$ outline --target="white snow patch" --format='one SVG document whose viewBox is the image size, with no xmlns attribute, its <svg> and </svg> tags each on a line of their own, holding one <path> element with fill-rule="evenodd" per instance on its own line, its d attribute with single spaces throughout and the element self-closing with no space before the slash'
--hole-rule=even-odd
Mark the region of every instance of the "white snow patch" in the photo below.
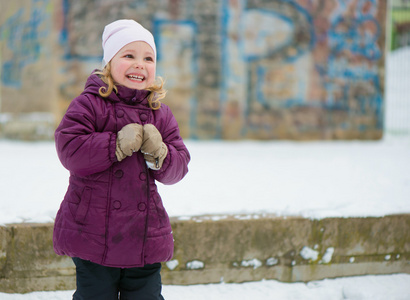
<svg viewBox="0 0 410 300">
<path fill-rule="evenodd" d="M 280 261 L 276 258 L 275 257 L 271 257 L 272 258 L 268 258 L 266 261 L 266 265 L 269 266 L 273 266 L 278 264 L 279 262 Z"/>
<path fill-rule="evenodd" d="M 326 264 L 330 262 L 332 258 L 334 252 L 334 248 L 333 247 L 329 247 L 325 252 L 325 253 L 322 258 L 320 262 L 320 263 L 324 263 Z"/>
<path fill-rule="evenodd" d="M 195 270 L 196 269 L 202 269 L 204 268 L 204 264 L 203 262 L 198 260 L 193 260 L 195 261 L 188 262 L 186 265 L 187 269 L 191 269 Z"/>
<path fill-rule="evenodd" d="M 172 271 L 173 270 L 179 265 L 179 261 L 175 259 L 167 262 L 166 261 L 166 265 L 168 269 Z"/>
<path fill-rule="evenodd" d="M 244 267 L 253 267 L 253 269 L 256 269 L 262 266 L 262 262 L 259 260 L 255 258 L 254 259 L 248 260 L 244 260 L 241 262 L 241 266 Z"/>
<path fill-rule="evenodd" d="M 318 258 L 319 252 L 309 247 L 305 246 L 304 246 L 300 252 L 300 255 L 303 259 L 308 260 L 316 261 Z"/>
<path fill-rule="evenodd" d="M 218 216 L 220 215 L 214 215 L 216 216 L 212 216 L 211 219 L 213 221 L 218 221 L 223 220 L 228 218 L 228 216 L 226 215 L 222 215 Z"/>
</svg>

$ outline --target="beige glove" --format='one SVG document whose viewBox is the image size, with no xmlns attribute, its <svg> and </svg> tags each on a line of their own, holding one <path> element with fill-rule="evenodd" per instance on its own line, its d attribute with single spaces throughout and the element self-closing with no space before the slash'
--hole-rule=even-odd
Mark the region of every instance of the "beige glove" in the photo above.
<svg viewBox="0 0 410 300">
<path fill-rule="evenodd" d="M 119 131 L 117 135 L 116 148 L 116 156 L 118 161 L 122 160 L 127 156 L 132 156 L 133 152 L 137 152 L 141 147 L 143 134 L 143 126 L 136 123 L 132 123 L 125 126 Z"/>
<path fill-rule="evenodd" d="M 154 125 L 150 124 L 143 125 L 143 137 L 142 142 L 141 151 L 144 155 L 144 159 L 146 160 L 147 164 L 151 169 L 158 170 L 162 167 L 163 162 L 166 156 L 167 156 L 168 150 L 167 146 L 163 143 L 161 134 Z"/>
</svg>

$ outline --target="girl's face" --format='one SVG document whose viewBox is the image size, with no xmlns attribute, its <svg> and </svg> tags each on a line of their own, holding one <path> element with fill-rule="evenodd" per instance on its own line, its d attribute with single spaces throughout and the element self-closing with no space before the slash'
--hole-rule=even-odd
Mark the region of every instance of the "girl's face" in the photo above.
<svg viewBox="0 0 410 300">
<path fill-rule="evenodd" d="M 135 41 L 124 46 L 111 60 L 111 74 L 115 83 L 133 89 L 142 90 L 147 88 L 154 82 L 156 74 L 156 64 L 154 51 L 148 44 L 142 41 Z"/>
</svg>

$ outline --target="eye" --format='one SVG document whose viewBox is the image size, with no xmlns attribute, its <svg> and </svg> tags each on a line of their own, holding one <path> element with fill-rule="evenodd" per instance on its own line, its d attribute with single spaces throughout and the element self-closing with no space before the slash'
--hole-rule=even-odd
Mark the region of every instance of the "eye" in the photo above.
<svg viewBox="0 0 410 300">
<path fill-rule="evenodd" d="M 147 61 L 152 61 L 153 63 L 154 59 L 151 57 L 149 56 L 144 59 Z"/>
<path fill-rule="evenodd" d="M 124 55 L 125 58 L 133 58 L 133 55 L 129 54 Z"/>
</svg>

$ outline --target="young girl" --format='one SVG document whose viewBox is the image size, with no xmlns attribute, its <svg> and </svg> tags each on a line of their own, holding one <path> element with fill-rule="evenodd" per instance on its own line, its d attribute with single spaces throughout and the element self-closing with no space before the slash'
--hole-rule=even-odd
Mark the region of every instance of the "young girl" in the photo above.
<svg viewBox="0 0 410 300">
<path fill-rule="evenodd" d="M 69 187 L 56 217 L 53 241 L 56 254 L 71 256 L 76 266 L 77 288 L 72 299 L 119 299 L 151 299 L 163 299 L 161 292 L 160 263 L 170 260 L 173 254 L 173 237 L 169 219 L 157 190 L 155 180 L 165 184 L 173 184 L 181 180 L 188 171 L 189 153 L 180 135 L 178 125 L 170 109 L 159 101 L 165 96 L 162 79 L 156 77 L 156 48 L 152 34 L 138 23 L 132 20 L 118 20 L 106 26 L 103 33 L 103 71 L 95 71 L 89 76 L 82 94 L 73 100 L 55 133 L 56 147 L 61 162 L 70 172 Z"/>
</svg>

